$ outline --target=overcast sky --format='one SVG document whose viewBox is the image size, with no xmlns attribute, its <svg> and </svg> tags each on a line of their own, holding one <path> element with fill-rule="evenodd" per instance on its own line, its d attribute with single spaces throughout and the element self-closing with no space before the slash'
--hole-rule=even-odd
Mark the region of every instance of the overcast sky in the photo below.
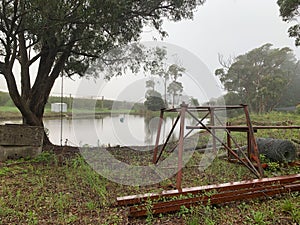
<svg viewBox="0 0 300 225">
<path fill-rule="evenodd" d="M 183 21 L 176 23 L 166 22 L 165 27 L 169 34 L 165 41 L 182 46 L 195 54 L 213 71 L 220 66 L 218 62 L 218 53 L 222 54 L 226 57 L 231 56 L 237 56 L 245 53 L 266 43 L 271 43 L 276 47 L 283 47 L 287 46 L 293 49 L 298 58 L 300 58 L 300 49 L 294 46 L 294 40 L 288 37 L 287 31 L 291 24 L 286 23 L 282 21 L 279 15 L 279 6 L 276 4 L 277 0 L 208 0 L 204 5 L 200 7 L 196 13 L 193 21 Z"/>
<path fill-rule="evenodd" d="M 288 37 L 287 29 L 292 25 L 282 21 L 279 15 L 279 9 L 276 3 L 278 0 L 207 0 L 203 6 L 200 6 L 195 14 L 194 20 L 176 22 L 165 22 L 164 27 L 169 36 L 163 40 L 165 42 L 176 45 L 188 51 L 198 57 L 207 67 L 209 71 L 213 74 L 215 70 L 220 67 L 218 60 L 218 54 L 222 54 L 225 58 L 237 56 L 245 53 L 266 43 L 270 43 L 277 47 L 289 47 L 293 49 L 297 58 L 300 59 L 300 49 L 294 46 L 294 40 Z M 113 88 L 117 86 L 127 84 L 123 82 L 130 82 L 130 78 L 117 78 L 109 87 L 107 92 L 100 94 L 106 96 L 106 98 L 115 98 Z M 76 87 L 78 82 L 70 81 L 65 81 L 65 94 L 76 94 Z M 142 40 L 147 41 L 152 40 L 152 36 L 156 36 L 156 32 L 149 28 L 146 28 Z M 56 94 L 60 92 L 60 81 L 57 81 L 53 91 Z M 1 78 L 0 89 L 5 89 L 5 82 Z"/>
</svg>

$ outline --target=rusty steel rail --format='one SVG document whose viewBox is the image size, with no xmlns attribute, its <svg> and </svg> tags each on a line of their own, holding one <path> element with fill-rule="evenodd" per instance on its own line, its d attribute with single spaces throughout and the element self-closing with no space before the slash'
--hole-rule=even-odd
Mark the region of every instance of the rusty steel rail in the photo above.
<svg viewBox="0 0 300 225">
<path fill-rule="evenodd" d="M 202 112 L 206 112 L 208 110 L 213 109 L 215 111 L 220 111 L 228 109 L 240 109 L 244 107 L 246 105 L 241 104 L 239 105 L 214 105 L 216 106 L 211 105 L 207 106 L 203 106 L 189 107 L 189 110 L 193 111 Z M 177 112 L 181 110 L 181 108 L 173 108 L 169 109 L 162 109 L 166 112 Z"/>
<path fill-rule="evenodd" d="M 246 200 L 255 198 L 264 197 L 271 197 L 276 195 L 298 191 L 300 191 L 300 183 L 288 185 L 281 186 L 277 185 L 268 187 L 267 189 L 263 187 L 255 188 L 248 190 L 244 190 L 236 191 L 226 195 L 220 194 L 212 195 L 211 197 L 207 196 L 198 197 L 171 201 L 153 204 L 150 209 L 152 214 L 166 213 L 171 212 L 179 211 L 182 206 L 189 208 L 198 204 L 206 205 L 209 204 L 217 204 L 226 203 L 234 201 Z M 149 213 L 149 209 L 145 205 L 140 207 L 130 207 L 129 216 L 134 217 L 145 216 Z"/>
<path fill-rule="evenodd" d="M 131 206 L 129 210 L 129 216 L 135 217 L 148 215 L 150 209 L 152 214 L 172 212 L 180 210 L 182 206 L 189 208 L 196 205 L 203 204 L 201 205 L 214 204 L 222 204 L 234 201 L 238 201 L 256 198 L 271 197 L 276 195 L 298 191 L 300 191 L 300 174 L 284 176 L 279 177 L 258 179 L 236 182 L 205 186 L 193 188 L 182 189 L 182 193 L 176 190 L 170 191 L 160 194 L 153 194 L 122 197 L 118 199 L 118 205 L 135 204 L 142 204 L 137 206 Z M 150 199 L 151 204 L 146 202 Z"/>
<path fill-rule="evenodd" d="M 205 128 L 214 129 L 226 129 L 232 131 L 248 131 L 248 126 L 205 126 L 207 127 L 199 126 L 186 126 L 187 129 L 207 129 Z M 262 129 L 300 129 L 300 126 L 253 126 L 254 131 L 255 130 Z"/>
<path fill-rule="evenodd" d="M 254 187 L 261 185 L 267 186 L 276 183 L 284 184 L 291 183 L 298 181 L 300 181 L 300 174 L 294 174 L 296 175 L 282 176 L 268 178 L 248 180 L 235 182 L 231 182 L 219 184 L 208 185 L 196 187 L 187 188 L 183 188 L 182 191 L 174 190 L 164 191 L 160 193 L 151 193 L 135 195 L 125 196 L 117 198 L 117 202 L 118 206 L 132 205 L 144 203 L 148 200 L 157 200 L 161 198 L 168 198 L 185 195 L 197 195 L 212 191 L 220 193 L 222 192 L 233 191 L 240 189 L 244 189 Z"/>
</svg>

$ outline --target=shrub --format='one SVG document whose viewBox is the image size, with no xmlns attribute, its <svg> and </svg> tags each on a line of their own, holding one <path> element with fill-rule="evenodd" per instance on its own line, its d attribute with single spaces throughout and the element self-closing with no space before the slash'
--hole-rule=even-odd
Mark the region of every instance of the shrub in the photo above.
<svg viewBox="0 0 300 225">
<path fill-rule="evenodd" d="M 163 99 L 161 97 L 153 96 L 149 96 L 144 103 L 145 107 L 149 110 L 154 111 L 159 110 L 165 107 L 165 105 Z"/>
</svg>

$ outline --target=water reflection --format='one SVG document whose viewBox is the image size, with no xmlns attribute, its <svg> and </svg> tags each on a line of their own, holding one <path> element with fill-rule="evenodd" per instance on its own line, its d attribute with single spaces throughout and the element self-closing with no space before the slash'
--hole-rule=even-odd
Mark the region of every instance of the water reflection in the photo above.
<svg viewBox="0 0 300 225">
<path fill-rule="evenodd" d="M 129 146 L 154 145 L 156 139 L 159 122 L 160 117 L 150 117 L 135 115 L 127 115 L 115 115 L 93 118 L 69 118 L 45 119 L 44 124 L 47 129 L 50 141 L 55 144 L 60 144 L 62 139 L 62 144 L 66 144 L 70 145 L 79 146 L 86 144 L 93 146 L 116 146 L 114 145 Z M 167 137 L 176 119 L 168 117 L 163 120 L 160 138 L 160 143 L 162 143 Z M 171 138 L 172 139 L 178 138 L 179 130 L 179 123 L 175 129 Z M 19 123 L 22 121 L 16 120 L 14 121 L 9 121 L 10 123 Z M 2 124 L 8 123 L 6 121 L 2 121 Z M 189 119 L 189 124 L 192 124 L 191 119 Z M 62 125 L 62 136 L 61 133 L 61 123 Z"/>
<path fill-rule="evenodd" d="M 160 118 L 158 117 L 144 117 L 145 131 L 145 144 L 151 145 L 155 144 L 155 143 L 157 136 L 157 132 L 159 124 Z M 167 137 L 171 129 L 174 124 L 175 120 L 175 118 L 171 117 L 173 118 L 164 118 L 162 124 L 161 128 L 160 143 L 162 143 Z M 179 127 L 172 133 L 170 140 L 173 140 L 177 138 L 178 137 Z"/>
</svg>

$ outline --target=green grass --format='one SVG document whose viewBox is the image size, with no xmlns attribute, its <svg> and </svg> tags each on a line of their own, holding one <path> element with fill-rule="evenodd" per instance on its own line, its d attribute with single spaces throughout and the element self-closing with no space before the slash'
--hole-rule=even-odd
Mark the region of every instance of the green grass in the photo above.
<svg viewBox="0 0 300 225">
<path fill-rule="evenodd" d="M 98 223 L 101 218 L 97 218 L 93 215 L 99 215 L 104 211 L 109 201 L 106 194 L 106 188 L 107 180 L 99 176 L 84 162 L 80 156 L 68 161 L 61 165 L 55 155 L 44 153 L 37 159 L 33 161 L 0 168 L 0 177 L 1 181 L 0 186 L 0 224 L 42 224 L 46 221 L 56 224 L 72 224 L 79 220 L 88 223 Z"/>
<path fill-rule="evenodd" d="M 300 126 L 300 114 L 294 113 L 270 112 L 272 113 L 263 114 L 259 115 L 255 114 L 251 115 L 251 120 L 254 126 L 258 125 L 285 126 Z M 290 140 L 295 139 L 300 141 L 300 134 L 299 129 L 259 129 L 255 135 L 257 137 L 270 138 L 281 139 L 285 139 Z M 233 132 L 232 134 L 242 145 L 246 145 L 246 133 Z M 245 121 L 244 116 L 240 116 L 231 120 L 232 124 L 238 124 L 240 125 L 246 122 Z"/>
<path fill-rule="evenodd" d="M 0 106 L 0 111 L 3 112 L 19 112 L 19 111 L 16 107 L 12 106 Z"/>
<path fill-rule="evenodd" d="M 111 224 L 123 224 L 126 220 L 131 224 L 156 224 L 160 222 L 166 224 L 178 223 L 183 224 L 286 224 L 299 223 L 300 207 L 300 195 L 296 193 L 264 200 L 254 200 L 247 202 L 239 202 L 221 206 L 205 206 L 199 205 L 189 209 L 182 207 L 181 211 L 171 214 L 164 214 L 157 216 L 151 214 L 151 203 L 149 203 L 149 214 L 144 218 L 127 218 L 127 209 L 123 207 L 116 207 L 116 197 L 141 193 L 158 192 L 165 188 L 169 189 L 168 185 L 177 183 L 175 176 L 161 182 L 157 185 L 142 187 L 134 187 L 117 184 L 102 177 L 89 166 L 80 155 L 62 162 L 59 156 L 45 152 L 33 160 L 10 161 L 0 166 L 0 224 Z M 183 187 L 188 187 L 227 182 L 254 178 L 247 169 L 238 164 L 229 163 L 223 159 L 216 158 L 211 165 L 202 173 L 196 168 L 190 166 L 196 165 L 203 155 L 196 153 L 183 171 Z M 143 161 L 131 152 L 126 151 L 126 155 L 120 150 L 112 153 L 121 160 L 142 165 L 144 160 L 150 160 L 151 154 L 143 155 Z M 295 172 L 288 168 L 285 174 Z"/>
<path fill-rule="evenodd" d="M 21 116 L 21 114 L 16 107 L 10 106 L 0 106 L 0 119 L 5 119 L 16 118 L 20 118 Z"/>
</svg>

